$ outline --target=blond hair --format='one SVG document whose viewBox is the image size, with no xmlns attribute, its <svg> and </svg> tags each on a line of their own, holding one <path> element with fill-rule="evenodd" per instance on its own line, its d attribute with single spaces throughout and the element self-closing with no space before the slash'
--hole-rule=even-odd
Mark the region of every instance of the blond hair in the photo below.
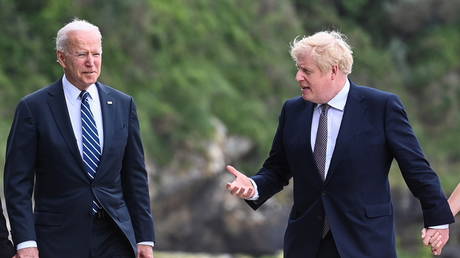
<svg viewBox="0 0 460 258">
<path fill-rule="evenodd" d="M 305 36 L 300 39 L 296 37 L 291 44 L 290 54 L 297 64 L 300 58 L 307 53 L 311 54 L 319 68 L 323 72 L 328 72 L 335 64 L 344 74 L 350 74 L 352 70 L 353 60 L 352 51 L 350 46 L 346 41 L 346 36 L 336 31 L 321 31 L 307 37 Z"/>
</svg>

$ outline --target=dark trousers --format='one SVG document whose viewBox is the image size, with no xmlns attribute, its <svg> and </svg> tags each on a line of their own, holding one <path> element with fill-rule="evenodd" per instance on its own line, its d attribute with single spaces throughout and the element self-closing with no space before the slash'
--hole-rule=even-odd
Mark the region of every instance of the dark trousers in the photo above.
<svg viewBox="0 0 460 258">
<path fill-rule="evenodd" d="M 325 238 L 321 240 L 320 247 L 318 253 L 316 257 L 319 258 L 340 258 L 335 242 L 332 235 L 331 231 L 329 231 L 325 237 Z"/>
<path fill-rule="evenodd" d="M 102 210 L 101 213 L 97 215 L 93 219 L 91 241 L 90 258 L 134 258 L 135 255 L 131 246 L 128 240 L 121 231 L 116 225 L 110 217 Z"/>
</svg>

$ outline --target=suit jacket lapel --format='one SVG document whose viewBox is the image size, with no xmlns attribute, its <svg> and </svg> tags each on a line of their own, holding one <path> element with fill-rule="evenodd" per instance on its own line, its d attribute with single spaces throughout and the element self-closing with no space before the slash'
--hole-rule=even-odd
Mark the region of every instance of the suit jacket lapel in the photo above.
<svg viewBox="0 0 460 258">
<path fill-rule="evenodd" d="M 75 158 L 82 169 L 84 170 L 83 161 L 81 157 L 71 123 L 65 98 L 61 79 L 48 89 L 49 96 L 48 101 L 49 106 L 58 128 L 64 140 L 69 148 L 70 152 Z"/>
<path fill-rule="evenodd" d="M 313 114 L 316 104 L 308 101 L 304 101 L 304 106 L 296 112 L 295 116 L 291 116 L 291 119 L 294 119 L 291 126 L 292 127 L 291 132 L 289 136 L 293 144 L 302 146 L 301 151 L 296 152 L 296 155 L 299 155 L 301 162 L 305 166 L 304 170 L 312 173 L 314 177 L 318 184 L 322 184 L 323 181 L 319 172 L 316 166 L 312 148 L 311 147 L 311 130 Z"/>
<path fill-rule="evenodd" d="M 364 98 L 359 94 L 355 84 L 350 81 L 350 90 L 348 95 L 340 128 L 331 160 L 325 183 L 329 181 L 335 170 L 335 167 L 338 165 L 345 155 L 348 146 L 353 138 L 359 131 L 359 125 L 363 124 L 363 120 L 365 117 L 365 113 L 367 109 L 367 105 Z"/>
<path fill-rule="evenodd" d="M 101 160 L 95 177 L 98 177 L 99 173 L 104 171 L 103 168 L 104 165 L 108 155 L 108 150 L 110 149 L 113 142 L 112 139 L 114 131 L 114 122 L 113 105 L 117 104 L 116 102 L 115 104 L 110 94 L 111 93 L 107 90 L 106 86 L 100 83 L 96 83 L 98 90 L 100 101 L 103 123 L 104 139 L 104 143 Z"/>
<path fill-rule="evenodd" d="M 305 124 L 306 128 L 303 131 L 305 132 L 306 140 L 307 155 L 309 156 L 314 163 L 314 159 L 313 152 L 311 146 L 311 131 L 312 121 L 315 104 L 310 102 L 305 102 L 307 106 L 306 107 L 304 113 L 303 115 L 302 113 L 302 117 L 305 117 L 306 121 Z"/>
</svg>

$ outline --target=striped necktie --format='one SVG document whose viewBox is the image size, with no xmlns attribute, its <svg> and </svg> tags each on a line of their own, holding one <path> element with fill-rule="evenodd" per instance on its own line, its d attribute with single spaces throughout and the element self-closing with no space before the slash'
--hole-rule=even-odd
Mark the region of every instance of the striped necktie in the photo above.
<svg viewBox="0 0 460 258">
<path fill-rule="evenodd" d="M 88 98 L 90 95 L 87 91 L 83 90 L 80 94 L 81 102 L 81 114 L 82 136 L 82 144 L 83 160 L 85 169 L 87 174 L 91 180 L 94 180 L 95 175 L 100 162 L 101 155 L 101 151 L 100 142 L 96 125 L 94 118 L 89 105 Z M 95 198 L 92 199 L 90 212 L 93 216 L 102 208 Z"/>
</svg>

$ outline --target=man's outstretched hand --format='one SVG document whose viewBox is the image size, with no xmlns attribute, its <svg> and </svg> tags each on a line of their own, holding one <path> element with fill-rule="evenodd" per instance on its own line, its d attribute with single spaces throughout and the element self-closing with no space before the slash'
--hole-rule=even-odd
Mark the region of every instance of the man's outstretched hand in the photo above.
<svg viewBox="0 0 460 258">
<path fill-rule="evenodd" d="M 237 170 L 233 167 L 229 165 L 226 168 L 228 172 L 235 176 L 235 178 L 232 182 L 228 183 L 227 183 L 226 187 L 230 192 L 231 194 L 239 197 L 245 199 L 249 199 L 253 197 L 255 193 L 255 190 L 253 185 L 250 179 L 245 175 Z"/>
</svg>

